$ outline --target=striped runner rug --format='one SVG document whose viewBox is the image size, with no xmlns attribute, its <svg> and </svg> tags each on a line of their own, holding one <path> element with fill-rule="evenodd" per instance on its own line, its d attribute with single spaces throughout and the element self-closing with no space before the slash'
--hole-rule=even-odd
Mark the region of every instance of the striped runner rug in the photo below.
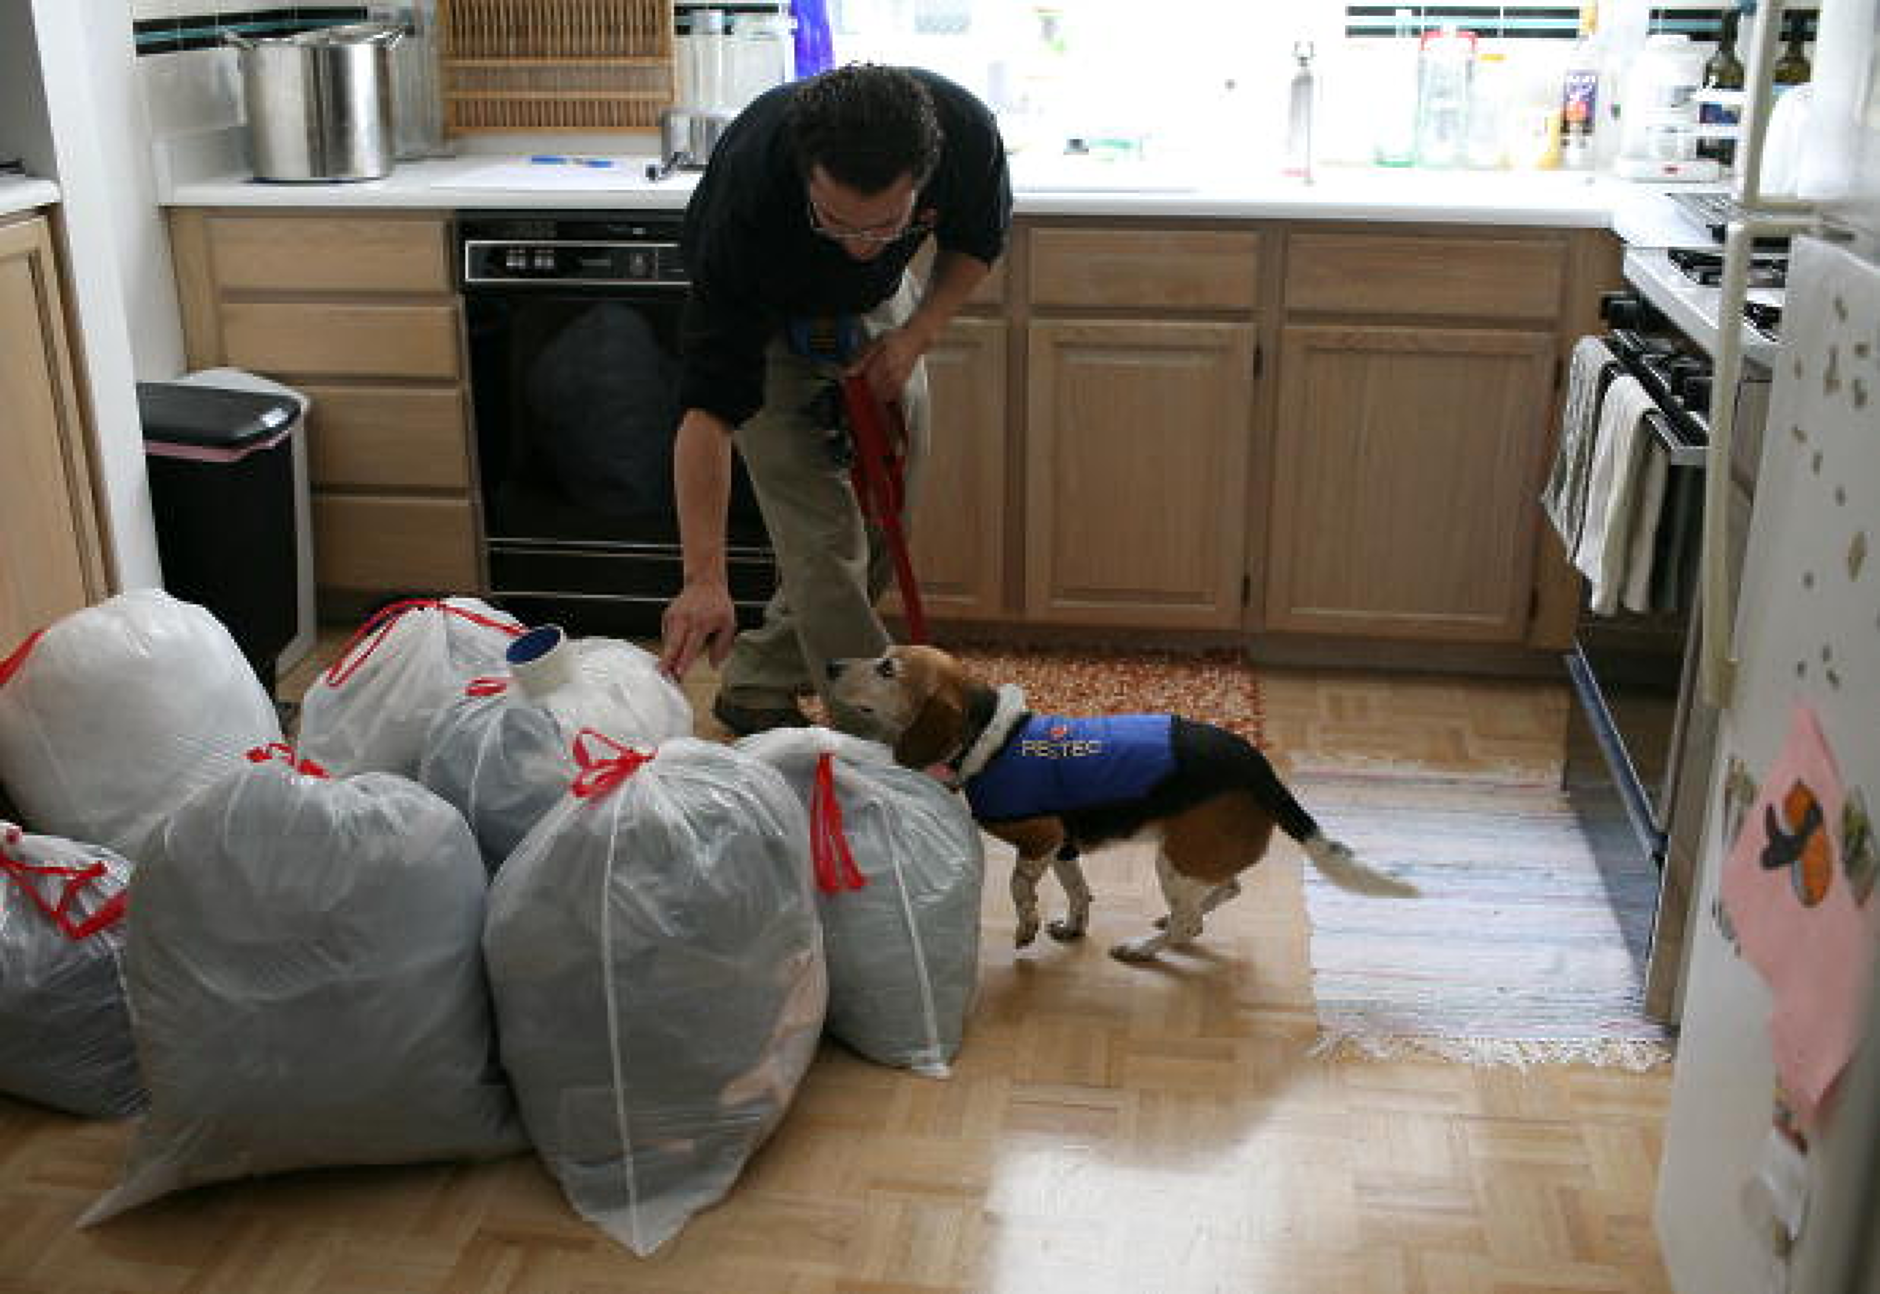
<svg viewBox="0 0 1880 1294">
<path fill-rule="evenodd" d="M 1317 773 L 1294 779 L 1294 789 L 1330 836 L 1347 842 L 1361 857 L 1419 885 L 1424 896 L 1409 901 L 1367 898 L 1338 890 L 1305 869 L 1320 1053 L 1385 1057 L 1421 1053 L 1476 1064 L 1587 1063 L 1645 1069 L 1669 1059 L 1668 1033 L 1643 1014 L 1643 960 L 1656 902 L 1657 873 L 1647 860 L 1616 870 L 1597 861 L 1585 826 L 1556 787 L 1527 783 Z"/>
</svg>

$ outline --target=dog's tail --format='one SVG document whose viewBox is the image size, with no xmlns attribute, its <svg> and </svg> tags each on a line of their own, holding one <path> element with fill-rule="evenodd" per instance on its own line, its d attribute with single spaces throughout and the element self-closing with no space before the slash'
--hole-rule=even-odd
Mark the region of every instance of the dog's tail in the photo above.
<svg viewBox="0 0 1880 1294">
<path fill-rule="evenodd" d="M 1311 814 L 1300 804 L 1260 750 L 1247 741 L 1230 736 L 1243 785 L 1271 815 L 1279 828 L 1300 845 L 1308 860 L 1330 883 L 1350 892 L 1377 896 L 1412 897 L 1421 893 L 1413 884 L 1390 876 L 1359 860 L 1348 846 L 1326 837 Z"/>
<path fill-rule="evenodd" d="M 1382 897 L 1415 897 L 1421 893 L 1416 886 L 1375 869 L 1357 858 L 1348 846 L 1316 832 L 1301 843 L 1305 856 L 1318 872 L 1334 885 L 1349 892 Z"/>
</svg>

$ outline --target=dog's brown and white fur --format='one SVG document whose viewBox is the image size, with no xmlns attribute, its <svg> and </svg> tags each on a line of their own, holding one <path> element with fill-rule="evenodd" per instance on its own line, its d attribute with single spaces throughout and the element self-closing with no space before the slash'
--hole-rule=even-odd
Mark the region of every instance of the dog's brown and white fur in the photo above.
<svg viewBox="0 0 1880 1294">
<path fill-rule="evenodd" d="M 1169 908 L 1156 933 L 1115 946 L 1111 953 L 1124 961 L 1152 960 L 1164 947 L 1183 947 L 1201 934 L 1205 915 L 1240 892 L 1237 876 L 1263 858 L 1276 825 L 1299 842 L 1307 858 L 1332 884 L 1357 893 L 1399 897 L 1415 895 L 1415 887 L 1360 863 L 1346 846 L 1325 837 L 1256 748 L 1237 735 L 1210 724 L 1181 720 L 1186 745 L 1178 749 L 1174 771 L 1139 800 L 1047 816 L 981 823 L 986 831 L 1016 847 L 1017 859 L 1011 884 L 1018 920 L 1016 943 L 1029 945 L 1039 929 L 1037 884 L 1047 867 L 1055 873 L 1068 898 L 1068 913 L 1048 928 L 1059 941 L 1077 938 L 1087 930 L 1091 896 L 1079 862 L 1081 853 L 1118 839 L 1149 833 L 1159 838 L 1157 873 Z M 982 770 L 1029 716 L 1021 691 L 1010 685 L 997 688 L 973 677 L 948 653 L 929 647 L 893 647 L 880 657 L 830 661 L 831 695 L 876 722 L 900 763 L 917 769 L 946 764 L 962 785 Z"/>
</svg>

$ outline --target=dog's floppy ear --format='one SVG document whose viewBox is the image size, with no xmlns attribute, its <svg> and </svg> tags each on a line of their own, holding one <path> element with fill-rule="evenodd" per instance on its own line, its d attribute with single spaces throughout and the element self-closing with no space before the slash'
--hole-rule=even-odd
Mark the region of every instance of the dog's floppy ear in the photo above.
<svg viewBox="0 0 1880 1294">
<path fill-rule="evenodd" d="M 952 755 L 959 745 L 964 715 L 962 708 L 951 695 L 941 692 L 930 696 L 894 744 L 893 753 L 897 762 L 909 768 L 923 769 Z"/>
</svg>

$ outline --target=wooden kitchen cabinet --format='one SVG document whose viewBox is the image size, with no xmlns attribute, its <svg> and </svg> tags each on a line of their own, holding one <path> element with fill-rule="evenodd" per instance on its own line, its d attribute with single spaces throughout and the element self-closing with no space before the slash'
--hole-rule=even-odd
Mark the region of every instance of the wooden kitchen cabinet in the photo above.
<svg viewBox="0 0 1880 1294">
<path fill-rule="evenodd" d="M 1527 634 L 1532 597 L 1539 486 L 1554 398 L 1555 334 L 1511 329 L 1296 325 L 1282 329 L 1264 612 L 1269 631 L 1517 645 Z"/>
<path fill-rule="evenodd" d="M 1024 251 L 1027 294 L 1023 389 L 1023 619 L 1040 625 L 1086 625 L 1147 632 L 1233 630 L 1241 625 L 1245 577 L 1246 495 L 1252 420 L 1262 235 L 1250 229 L 1046 226 L 1029 229 Z"/>
<path fill-rule="evenodd" d="M 451 285 L 449 220 L 441 213 L 178 210 L 170 219 L 191 367 L 235 366 L 280 380 L 312 398 L 307 427 L 317 582 L 323 593 L 346 596 L 479 591 L 485 588 L 471 454 L 461 306 Z"/>
<path fill-rule="evenodd" d="M 1038 320 L 1029 325 L 1025 470 L 1025 616 L 1033 622 L 1153 629 L 1231 629 L 1241 619 L 1245 539 L 1245 500 L 1256 331 L 1251 324 L 1192 320 L 1073 320 Z"/>
<path fill-rule="evenodd" d="M 925 611 L 936 620 L 992 620 L 1004 613 L 1007 362 L 1007 325 L 1000 319 L 957 317 L 926 358 L 933 409 L 928 457 L 918 487 L 911 543 Z M 898 600 L 891 596 L 887 608 L 898 612 Z"/>
<path fill-rule="evenodd" d="M 0 513 L 7 537 L 0 547 L 0 657 L 10 652 L 22 638 L 51 621 L 108 596 L 110 579 L 92 482 L 89 448 L 70 349 L 50 224 L 44 216 L 29 215 L 0 220 L 0 427 L 4 427 L 5 467 L 0 472 Z"/>
</svg>

